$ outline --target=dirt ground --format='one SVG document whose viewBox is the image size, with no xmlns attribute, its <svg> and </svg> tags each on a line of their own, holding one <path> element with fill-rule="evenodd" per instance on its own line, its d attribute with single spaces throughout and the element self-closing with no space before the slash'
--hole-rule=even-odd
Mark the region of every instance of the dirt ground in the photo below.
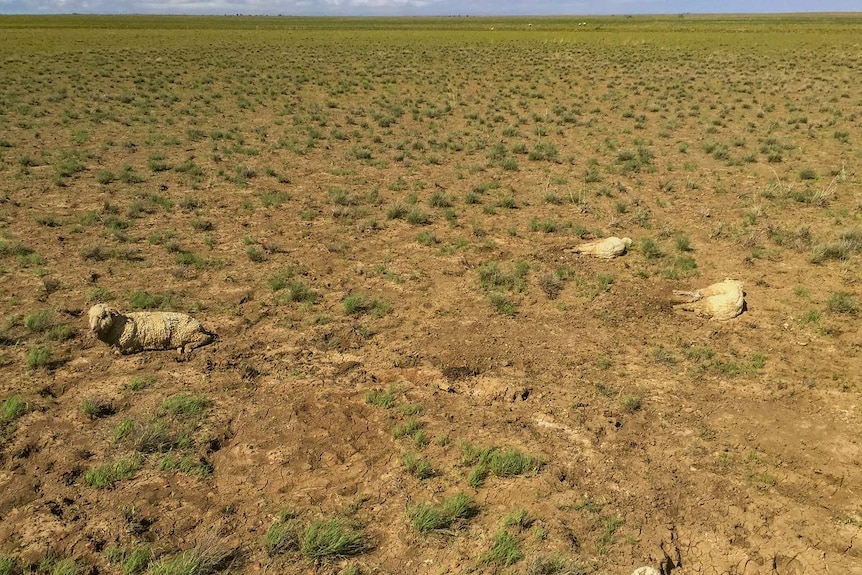
<svg viewBox="0 0 862 575">
<path fill-rule="evenodd" d="M 301 31 L 242 19 L 232 28 L 201 23 L 196 35 L 161 26 L 62 26 L 40 41 L 17 21 L 0 18 L 3 88 L 0 140 L 0 401 L 0 553 L 11 572 L 166 574 L 162 559 L 212 543 L 225 551 L 213 569 L 241 573 L 628 573 L 645 564 L 669 574 L 862 574 L 860 471 L 862 332 L 858 329 L 862 202 L 858 22 L 822 19 L 802 22 L 692 21 L 693 31 L 672 20 L 602 21 L 581 32 L 568 24 L 512 21 L 416 31 L 338 28 Z M 191 314 L 219 336 L 215 343 L 182 355 L 172 350 L 121 356 L 88 331 L 86 310 L 97 301 L 125 310 L 170 309 Z M 285 509 L 304 523 L 338 517 L 365 534 L 360 552 L 316 559 L 297 549 L 268 554 L 263 539 Z M 699 288 L 727 278 L 744 282 L 746 308 L 739 317 L 721 323 L 673 308 L 673 291 Z M 529 472 L 475 481 L 467 445 L 516 449 L 539 462 Z M 416 530 L 411 509 L 459 493 L 475 502 L 476 515 L 430 535 Z M 608 261 L 571 252 L 581 241 L 612 235 L 634 239 L 628 254 Z M 111 557 L 111 550 L 148 547 L 154 556 L 136 571 Z M 125 458 L 136 463 L 132 473 L 100 485 L 92 471 Z M 520 555 L 509 563 L 490 554 L 500 533 L 510 534 Z M 410 473 L 404 456 L 427 460 L 431 476 Z M 199 399 L 198 410 L 172 407 L 176 397 Z"/>
</svg>

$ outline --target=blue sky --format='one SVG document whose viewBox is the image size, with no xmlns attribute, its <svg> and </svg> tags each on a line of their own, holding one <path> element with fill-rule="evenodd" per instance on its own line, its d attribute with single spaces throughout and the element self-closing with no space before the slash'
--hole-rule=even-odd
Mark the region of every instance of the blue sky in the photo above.
<svg viewBox="0 0 862 575">
<path fill-rule="evenodd" d="M 619 14 L 673 14 L 685 12 L 698 13 L 750 13 L 755 12 L 862 11 L 862 0 L 726 0 L 719 2 L 712 0 L 482 0 L 475 1 L 442 0 L 0 0 L 0 14 L 103 13 L 180 14 L 229 14 L 344 15 L 528 15 L 554 14 L 558 15 Z"/>
</svg>

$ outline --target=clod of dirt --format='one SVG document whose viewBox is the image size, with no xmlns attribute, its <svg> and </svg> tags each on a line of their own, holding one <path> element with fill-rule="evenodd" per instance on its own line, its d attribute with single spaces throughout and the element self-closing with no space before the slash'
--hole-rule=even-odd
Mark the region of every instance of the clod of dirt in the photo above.
<svg viewBox="0 0 862 575">
<path fill-rule="evenodd" d="M 674 295 L 684 302 L 673 306 L 677 309 L 694 312 L 698 315 L 721 321 L 729 320 L 741 314 L 744 308 L 744 294 L 742 281 L 728 279 L 695 291 L 674 291 Z"/>
<path fill-rule="evenodd" d="M 632 244 L 632 240 L 628 238 L 609 237 L 604 239 L 584 243 L 572 249 L 574 253 L 582 254 L 604 259 L 611 259 L 623 255 Z"/>
<path fill-rule="evenodd" d="M 451 367 L 446 367 L 441 370 L 443 377 L 450 381 L 457 381 L 473 377 L 479 374 L 479 370 L 475 367 L 463 366 L 449 366 Z"/>
<path fill-rule="evenodd" d="M 638 568 L 633 571 L 632 575 L 661 575 L 661 573 L 655 568 L 648 566 L 644 566 Z"/>
</svg>

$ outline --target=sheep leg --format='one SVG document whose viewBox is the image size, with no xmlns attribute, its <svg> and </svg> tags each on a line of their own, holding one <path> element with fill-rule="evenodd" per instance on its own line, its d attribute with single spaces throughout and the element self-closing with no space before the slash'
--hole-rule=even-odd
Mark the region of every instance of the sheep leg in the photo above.
<svg viewBox="0 0 862 575">
<path fill-rule="evenodd" d="M 673 293 L 677 298 L 681 298 L 685 303 L 692 303 L 697 301 L 703 298 L 703 295 L 698 291 L 684 291 L 674 290 Z"/>
</svg>

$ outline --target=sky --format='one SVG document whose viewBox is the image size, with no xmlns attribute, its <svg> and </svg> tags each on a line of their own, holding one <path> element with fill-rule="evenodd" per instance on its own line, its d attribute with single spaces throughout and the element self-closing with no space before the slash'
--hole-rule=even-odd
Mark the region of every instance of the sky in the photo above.
<svg viewBox="0 0 862 575">
<path fill-rule="evenodd" d="M 819 12 L 839 12 L 862 11 L 862 0 L 704 0 L 459 0 L 0 0 L 0 14 L 67 14 L 71 13 L 124 14 L 177 14 L 202 15 L 243 14 L 247 15 L 348 16 L 497 15 L 584 15 L 631 14 L 726 13 Z"/>
</svg>

